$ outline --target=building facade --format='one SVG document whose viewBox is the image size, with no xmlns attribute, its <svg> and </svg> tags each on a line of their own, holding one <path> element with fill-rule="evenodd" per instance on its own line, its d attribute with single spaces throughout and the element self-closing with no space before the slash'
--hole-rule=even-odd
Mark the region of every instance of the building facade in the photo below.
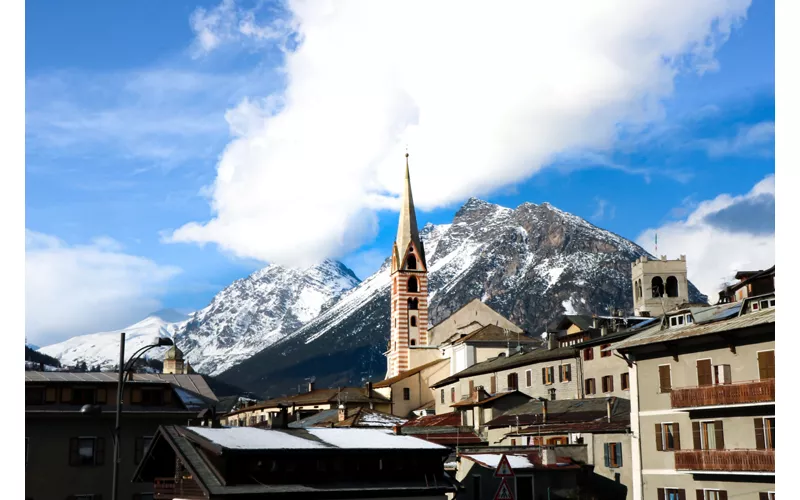
<svg viewBox="0 0 800 500">
<path fill-rule="evenodd" d="M 709 319 L 676 326 L 665 322 L 611 346 L 630 361 L 634 476 L 634 500 L 695 498 L 705 500 L 732 498 L 757 500 L 774 497 L 775 467 L 775 308 L 752 311 L 750 301 L 774 300 L 774 295 L 749 298 L 736 307 L 719 306 L 717 313 L 708 315 Z"/>
</svg>

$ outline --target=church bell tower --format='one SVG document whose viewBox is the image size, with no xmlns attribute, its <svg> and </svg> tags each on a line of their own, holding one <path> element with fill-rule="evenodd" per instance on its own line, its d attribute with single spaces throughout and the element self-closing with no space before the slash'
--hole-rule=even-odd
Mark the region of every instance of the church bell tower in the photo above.
<svg viewBox="0 0 800 500">
<path fill-rule="evenodd" d="M 396 240 L 393 245 L 391 267 L 391 331 L 389 349 L 387 356 L 387 379 L 410 369 L 410 350 L 417 346 L 428 346 L 428 299 L 427 268 L 423 245 L 419 237 L 409 175 L 408 156 L 406 152 L 406 162 L 405 179 Z"/>
</svg>

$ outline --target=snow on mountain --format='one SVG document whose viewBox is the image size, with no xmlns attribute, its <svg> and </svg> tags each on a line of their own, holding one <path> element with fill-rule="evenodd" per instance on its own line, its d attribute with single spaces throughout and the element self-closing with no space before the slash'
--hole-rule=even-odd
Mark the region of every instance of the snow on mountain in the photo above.
<svg viewBox="0 0 800 500">
<path fill-rule="evenodd" d="M 540 332 L 560 314 L 604 314 L 609 306 L 632 309 L 632 298 L 630 278 L 631 262 L 647 252 L 631 241 L 545 203 L 540 204 L 524 203 L 514 210 L 473 198 L 463 205 L 450 224 L 427 225 L 419 232 L 425 248 L 429 273 L 430 319 L 434 325 L 474 298 L 479 298 L 529 332 Z M 222 373 L 220 378 L 255 391 L 273 395 L 292 391 L 303 378 L 316 376 L 319 386 L 356 384 L 385 374 L 385 352 L 389 334 L 389 259 L 379 270 L 356 287 L 343 293 L 333 304 L 301 328 L 286 334 L 254 356 Z M 691 284 L 690 300 L 705 299 Z"/>
<path fill-rule="evenodd" d="M 103 368 L 111 368 L 117 365 L 119 360 L 119 340 L 121 331 L 126 333 L 125 351 L 127 360 L 137 350 L 147 345 L 152 344 L 155 338 L 166 336 L 171 338 L 186 325 L 190 318 L 186 315 L 173 310 L 164 310 L 152 314 L 140 322 L 119 330 L 82 335 L 71 338 L 62 342 L 39 348 L 39 352 L 49 355 L 59 360 L 64 367 L 74 366 L 83 360 L 89 367 L 99 365 Z M 167 347 L 151 349 L 144 357 L 161 359 Z M 180 321 L 169 321 L 163 318 L 174 320 Z"/>
<path fill-rule="evenodd" d="M 217 294 L 208 306 L 195 314 L 193 318 L 176 337 L 176 343 L 182 349 L 196 371 L 214 375 L 247 358 L 296 331 L 315 317 L 344 291 L 350 289 L 359 284 L 359 280 L 351 270 L 339 262 L 327 260 L 320 264 L 303 269 L 288 268 L 276 265 L 267 266 L 248 277 L 235 282 Z"/>
</svg>

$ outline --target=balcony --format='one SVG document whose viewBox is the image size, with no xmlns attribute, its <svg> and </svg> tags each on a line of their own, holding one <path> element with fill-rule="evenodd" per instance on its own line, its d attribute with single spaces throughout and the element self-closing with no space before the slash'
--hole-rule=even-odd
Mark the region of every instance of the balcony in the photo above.
<svg viewBox="0 0 800 500">
<path fill-rule="evenodd" d="M 155 478 L 154 483 L 154 499 L 171 500 L 175 498 L 188 499 L 204 499 L 206 498 L 202 489 L 197 486 L 192 480 L 186 480 L 176 483 L 175 478 Z"/>
<path fill-rule="evenodd" d="M 675 469 L 686 471 L 735 472 L 775 472 L 775 450 L 757 450 L 747 449 L 745 450 L 681 450 L 675 452 Z"/>
<path fill-rule="evenodd" d="M 687 388 L 674 388 L 670 394 L 672 408 L 687 408 L 758 403 L 775 402 L 775 379 L 765 379 L 767 380 L 752 381 Z"/>
</svg>

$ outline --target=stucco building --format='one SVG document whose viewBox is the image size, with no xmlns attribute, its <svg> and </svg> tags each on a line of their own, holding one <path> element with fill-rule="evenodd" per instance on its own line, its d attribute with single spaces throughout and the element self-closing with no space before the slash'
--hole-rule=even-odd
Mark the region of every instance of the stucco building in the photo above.
<svg viewBox="0 0 800 500">
<path fill-rule="evenodd" d="M 680 304 L 689 302 L 686 256 L 682 254 L 678 260 L 667 260 L 666 256 L 662 256 L 660 260 L 653 260 L 644 255 L 632 263 L 632 282 L 634 298 L 634 311 L 636 315 L 645 316 L 658 316 Z"/>
</svg>

